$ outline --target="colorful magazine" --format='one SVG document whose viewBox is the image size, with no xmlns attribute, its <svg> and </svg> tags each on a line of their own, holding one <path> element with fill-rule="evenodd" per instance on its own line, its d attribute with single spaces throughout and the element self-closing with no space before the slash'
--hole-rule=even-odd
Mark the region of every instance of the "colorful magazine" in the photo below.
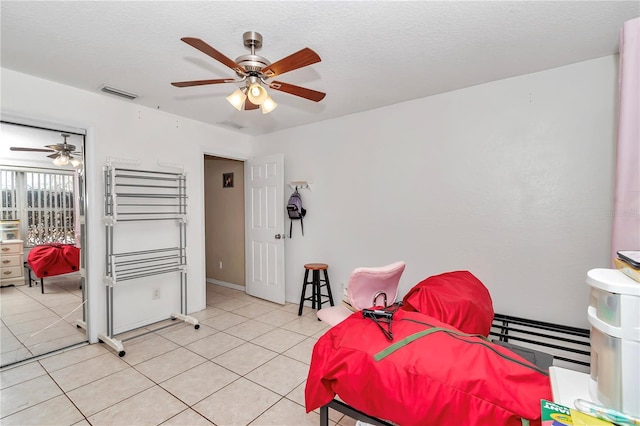
<svg viewBox="0 0 640 426">
<path fill-rule="evenodd" d="M 542 426 L 571 426 L 574 424 L 571 417 L 571 411 L 568 407 L 549 401 L 543 399 L 541 402 L 541 422 Z"/>
<path fill-rule="evenodd" d="M 560 404 L 545 400 L 541 400 L 541 422 L 542 426 L 613 426 L 614 424 L 608 421 L 597 418 Z"/>
</svg>

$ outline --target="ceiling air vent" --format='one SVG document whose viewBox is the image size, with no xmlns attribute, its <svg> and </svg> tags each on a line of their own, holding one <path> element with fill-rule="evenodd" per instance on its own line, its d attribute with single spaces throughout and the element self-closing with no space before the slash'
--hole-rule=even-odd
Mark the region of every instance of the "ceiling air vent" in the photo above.
<svg viewBox="0 0 640 426">
<path fill-rule="evenodd" d="M 138 95 L 132 94 L 119 89 L 114 88 L 104 85 L 100 90 L 106 93 L 125 98 L 131 100 L 138 98 Z"/>
</svg>

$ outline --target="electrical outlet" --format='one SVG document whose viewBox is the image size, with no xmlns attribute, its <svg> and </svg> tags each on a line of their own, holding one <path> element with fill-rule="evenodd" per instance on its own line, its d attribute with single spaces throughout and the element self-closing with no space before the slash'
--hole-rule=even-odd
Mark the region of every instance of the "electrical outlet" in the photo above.
<svg viewBox="0 0 640 426">
<path fill-rule="evenodd" d="M 160 289 L 157 288 L 153 290 L 153 300 L 159 299 L 160 297 Z"/>
<path fill-rule="evenodd" d="M 222 269 L 223 267 L 222 261 L 219 261 L 219 269 Z"/>
</svg>

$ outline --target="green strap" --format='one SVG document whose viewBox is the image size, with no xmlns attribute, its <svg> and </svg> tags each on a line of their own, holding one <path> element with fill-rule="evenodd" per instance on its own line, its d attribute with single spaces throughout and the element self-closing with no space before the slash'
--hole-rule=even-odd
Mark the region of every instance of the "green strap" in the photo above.
<svg viewBox="0 0 640 426">
<path fill-rule="evenodd" d="M 458 338 L 455 336 L 466 337 L 474 337 L 479 338 L 483 341 L 477 342 L 468 342 L 466 343 L 480 344 L 484 346 L 495 353 L 499 356 L 505 359 L 535 371 L 546 376 L 550 376 L 548 372 L 528 363 L 524 363 L 498 351 L 494 348 L 485 344 L 484 342 L 491 343 L 491 341 L 485 336 L 477 334 L 468 334 L 455 330 L 439 327 L 432 327 L 432 328 L 418 332 L 408 336 L 394 344 L 386 348 L 374 355 L 374 360 L 379 361 L 385 358 L 405 346 L 418 339 L 436 332 L 444 332 L 454 338 Z M 429 326 L 429 324 L 418 321 L 407 319 L 404 320 L 423 324 Z"/>
<path fill-rule="evenodd" d="M 379 361 L 383 359 L 399 349 L 418 339 L 430 334 L 441 331 L 466 337 L 480 337 L 488 341 L 485 337 L 480 335 L 474 334 L 468 334 L 444 328 L 438 327 L 434 327 L 429 329 L 418 332 L 408 336 L 401 340 L 386 348 L 380 352 L 373 356 L 376 361 Z"/>
<path fill-rule="evenodd" d="M 418 339 L 434 332 L 439 331 L 439 329 L 433 328 L 432 329 L 424 330 L 420 332 L 410 335 L 403 339 L 386 348 L 380 352 L 374 355 L 374 360 L 379 361 L 383 359 L 397 350 Z"/>
</svg>

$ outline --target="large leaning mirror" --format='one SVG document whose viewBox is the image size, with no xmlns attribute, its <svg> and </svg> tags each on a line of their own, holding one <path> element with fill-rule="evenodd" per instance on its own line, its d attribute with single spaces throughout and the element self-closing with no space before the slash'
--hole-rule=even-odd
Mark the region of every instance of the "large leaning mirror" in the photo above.
<svg viewBox="0 0 640 426">
<path fill-rule="evenodd" d="M 3 120 L 0 124 L 0 186 L 1 194 L 0 227 L 0 307 L 1 367 L 13 364 L 87 341 L 86 324 L 86 296 L 84 250 L 86 243 L 85 219 L 86 215 L 84 169 L 85 135 L 81 132 L 73 132 L 45 127 L 21 124 Z"/>
</svg>

